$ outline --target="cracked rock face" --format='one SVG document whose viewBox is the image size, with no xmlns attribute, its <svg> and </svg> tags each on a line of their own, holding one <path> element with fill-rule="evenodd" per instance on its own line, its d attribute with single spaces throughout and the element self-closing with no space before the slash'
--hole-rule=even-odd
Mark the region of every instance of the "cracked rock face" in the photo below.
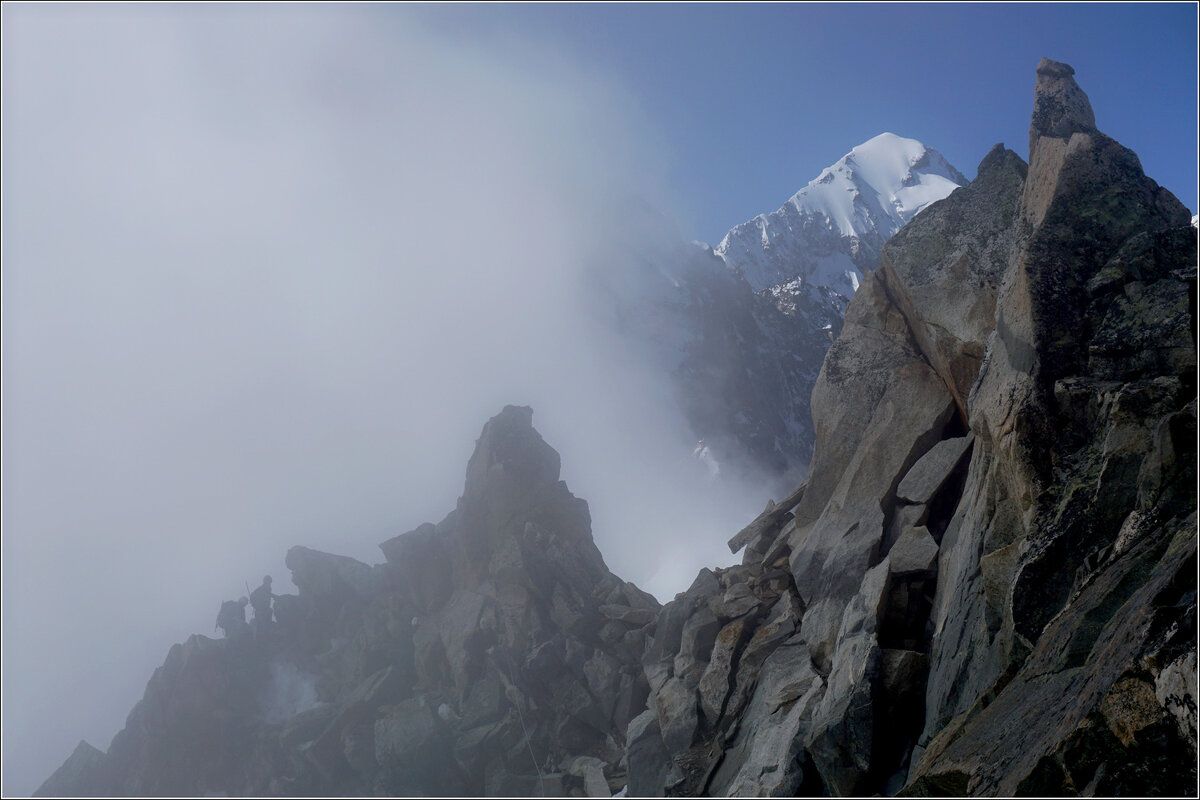
<svg viewBox="0 0 1200 800">
<path fill-rule="evenodd" d="M 977 437 L 963 498 L 944 540 L 934 625 L 942 634 L 934 640 L 922 755 L 909 777 L 930 786 L 953 772 L 970 792 L 1013 793 L 1027 780 L 1047 791 L 1095 784 L 1100 793 L 1131 790 L 1127 771 L 1141 769 L 1179 743 L 1136 748 L 1141 767 L 1121 762 L 1132 754 L 1078 762 L 1063 728 L 1088 728 L 1098 700 L 1130 670 L 1157 674 L 1160 647 L 1139 617 L 1188 613 L 1163 609 L 1149 596 L 1132 603 L 1130 593 L 1171 579 L 1194 555 L 1195 542 L 1180 541 L 1181 530 L 1194 531 L 1194 485 L 1187 502 L 1174 506 L 1150 500 L 1160 484 L 1154 432 L 1173 418 L 1182 427 L 1194 426 L 1194 321 L 1175 310 L 1194 289 L 1195 239 L 1145 260 L 1147 281 L 1126 267 L 1129 250 L 1148 240 L 1182 236 L 1189 216 L 1182 206 L 1141 173 L 1135 156 L 1095 129 L 1089 104 L 1066 67 L 1045 61 L 1039 69 L 1029 170 L 1018 216 L 1024 221 L 997 299 L 996 331 L 969 399 L 970 428 Z M 1106 330 L 1115 315 L 1130 320 L 1130 367 L 1119 376 L 1089 353 L 1105 350 Z M 1166 318 L 1173 336 L 1186 336 L 1190 355 L 1179 360 L 1138 357 L 1138 333 L 1162 327 Z M 963 752 L 979 746 L 1003 714 L 1027 713 L 1040 704 L 1057 713 L 1032 712 L 1018 739 L 991 741 L 991 753 L 962 758 Z M 1153 310 L 1124 313 L 1123 299 L 1147 284 L 1162 295 Z M 1115 545 L 1136 538 L 1145 550 Z M 1122 646 L 1103 644 L 1120 631 Z"/>
<path fill-rule="evenodd" d="M 655 794 L 1184 793 L 1195 786 L 1194 674 L 1183 669 L 1195 659 L 1195 319 L 1196 238 L 1183 207 L 1140 172 L 1135 156 L 1097 131 L 1089 103 L 1068 66 L 1044 60 L 1037 71 L 1030 166 L 999 145 L 983 160 L 976 181 L 920 214 L 884 248 L 881 267 L 856 293 L 812 395 L 817 444 L 807 486 L 778 533 L 763 534 L 768 511 L 730 544 L 750 545 L 743 568 L 768 569 L 785 557 L 800 615 L 791 635 L 749 660 L 746 627 L 762 627 L 770 602 L 743 605 L 717 638 L 696 691 L 703 713 L 688 725 L 690 749 L 663 747 L 671 767 L 656 766 Z M 701 579 L 675 603 L 691 610 L 738 594 L 725 572 L 717 585 Z M 695 705 L 693 694 L 675 693 L 671 702 Z M 744 707 L 721 696 L 749 696 Z"/>
<path fill-rule="evenodd" d="M 1075 71 L 1070 65 L 1042 58 L 1036 70 L 1035 102 L 1031 125 L 1031 145 L 1033 137 L 1045 135 L 1060 138 L 1069 138 L 1075 131 L 1090 132 L 1095 130 L 1095 118 L 1089 99 L 1073 78 Z"/>
<path fill-rule="evenodd" d="M 41 790 L 42 794 L 438 794 L 598 796 L 626 787 L 629 795 L 1184 795 L 1196 787 L 1196 234 L 1185 208 L 1141 172 L 1136 156 L 1100 132 L 1070 66 L 1044 60 L 1037 70 L 1029 165 L 999 145 L 984 158 L 975 181 L 925 210 L 894 237 L 846 310 L 845 327 L 826 357 L 812 397 L 816 443 L 809 480 L 731 537 L 743 564 L 699 573 L 691 587 L 665 606 L 609 573 L 590 536 L 588 508 L 559 481 L 559 457 L 532 428 L 530 409 L 509 407 L 487 424 L 468 467 L 466 490 L 452 514 L 382 544 L 387 563 L 374 566 L 298 547 L 287 555 L 300 595 L 278 599 L 270 636 L 243 633 L 218 642 L 199 635 L 173 649 L 106 754 L 83 743 Z"/>
</svg>

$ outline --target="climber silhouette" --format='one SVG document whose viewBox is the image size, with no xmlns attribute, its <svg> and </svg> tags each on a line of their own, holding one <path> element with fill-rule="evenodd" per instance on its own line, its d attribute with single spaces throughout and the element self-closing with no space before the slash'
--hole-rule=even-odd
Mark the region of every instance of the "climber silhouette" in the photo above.
<svg viewBox="0 0 1200 800">
<path fill-rule="evenodd" d="M 272 621 L 272 599 L 277 596 L 271 591 L 271 584 L 272 580 L 270 575 L 265 575 L 261 585 L 250 594 L 249 601 L 254 611 L 254 620 L 256 632 L 264 634 Z"/>
</svg>

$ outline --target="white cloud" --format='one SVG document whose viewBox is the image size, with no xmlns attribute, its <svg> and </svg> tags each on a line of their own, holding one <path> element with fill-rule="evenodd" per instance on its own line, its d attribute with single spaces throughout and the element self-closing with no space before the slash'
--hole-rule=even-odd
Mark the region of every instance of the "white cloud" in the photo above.
<svg viewBox="0 0 1200 800">
<path fill-rule="evenodd" d="M 628 223 L 635 204 L 668 205 L 655 133 L 620 88 L 548 49 L 518 43 L 451 42 L 422 30 L 401 8 L 5 6 L 4 13 L 4 630 L 4 792 L 31 792 L 84 737 L 104 749 L 172 643 L 211 626 L 219 605 L 268 571 L 283 579 L 286 547 L 298 543 L 378 562 L 377 542 L 452 509 L 478 429 L 507 402 L 534 405 L 536 426 L 563 457 L 563 477 L 592 507 L 597 542 L 613 570 L 662 594 L 684 589 L 699 567 L 724 556 L 724 540 L 759 502 L 713 492 L 658 379 L 630 362 L 589 316 L 586 271 L 643 246 L 659 246 L 674 233 Z"/>
</svg>

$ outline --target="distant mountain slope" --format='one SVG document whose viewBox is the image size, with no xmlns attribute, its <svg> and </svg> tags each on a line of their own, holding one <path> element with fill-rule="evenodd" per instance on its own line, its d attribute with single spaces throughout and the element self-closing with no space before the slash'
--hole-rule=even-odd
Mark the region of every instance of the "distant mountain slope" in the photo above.
<svg viewBox="0 0 1200 800">
<path fill-rule="evenodd" d="M 856 290 L 864 273 L 875 268 L 882 244 L 925 207 L 945 197 L 968 180 L 939 153 L 916 140 L 885 132 L 854 148 L 799 191 L 777 211 L 758 216 L 731 229 L 714 251 L 757 292 L 799 278 L 806 282 L 830 288 L 848 298 Z"/>
<path fill-rule="evenodd" d="M 662 367 L 671 373 L 682 409 L 700 444 L 697 449 L 715 471 L 746 473 L 787 483 L 804 477 L 814 441 L 809 399 L 827 349 L 840 331 L 842 315 L 860 280 L 878 266 L 880 247 L 918 213 L 968 181 L 936 151 L 917 141 L 885 132 L 856 147 L 794 195 L 782 208 L 734 227 L 717 247 L 682 248 L 648 271 L 650 279 L 633 300 L 635 311 L 625 315 L 639 340 L 650 344 Z"/>
</svg>

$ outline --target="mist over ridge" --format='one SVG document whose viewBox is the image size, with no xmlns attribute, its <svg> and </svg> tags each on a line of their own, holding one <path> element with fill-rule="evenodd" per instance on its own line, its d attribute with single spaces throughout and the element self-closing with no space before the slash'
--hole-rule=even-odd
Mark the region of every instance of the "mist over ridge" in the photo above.
<svg viewBox="0 0 1200 800">
<path fill-rule="evenodd" d="M 1146 150 L 1116 122 L 1151 118 L 1119 96 L 1183 45 L 1130 23 L 1131 56 L 1106 52 L 1094 26 L 1032 26 L 1038 8 L 1005 22 L 1038 29 L 1009 53 L 909 53 L 913 82 L 872 89 L 898 32 L 929 28 L 924 10 L 880 10 L 859 41 L 880 56 L 822 74 L 834 57 L 804 37 L 830 30 L 824 7 L 797 5 L 777 17 L 813 25 L 715 25 L 725 10 L 481 7 L 4 7 L 3 12 L 3 793 L 27 794 L 62 763 L 51 784 L 280 794 L 281 779 L 334 794 L 598 794 L 889 794 L 902 787 L 1006 794 L 1051 785 L 1129 794 L 1195 744 L 1195 471 L 1195 217 L 1169 192 L 1190 165 L 1159 140 Z M 759 172 L 795 173 L 772 139 L 810 156 L 850 129 L 843 160 L 795 178 L 779 211 L 737 218 L 716 248 L 692 240 L 722 209 L 739 208 Z M 245 595 L 273 574 L 278 627 L 242 640 L 210 628 L 221 602 Z M 1034 46 L 1079 66 L 1092 102 L 1063 62 L 1038 64 L 1028 157 L 996 144 L 966 187 L 959 154 L 1025 129 Z M 1170 129 L 1193 88 L 1167 75 L 1146 91 Z M 994 9 L 944 15 L 946 30 L 978 30 Z M 173 776 L 168 731 L 197 734 Z M 809 58 L 807 69 L 769 67 L 785 50 Z M 1010 723 L 1020 718 L 1031 743 L 995 739 Z M 1061 687 L 1049 705 L 1036 693 L 1047 675 Z M 1136 730 L 1110 713 L 1134 705 Z M 1074 758 L 1102 748 L 1107 766 Z M 498 772 L 488 748 L 508 749 Z"/>
<path fill-rule="evenodd" d="M 723 539 L 764 501 L 727 485 L 715 492 L 659 377 L 636 363 L 593 314 L 587 272 L 631 252 L 675 244 L 674 231 L 628 225 L 630 202 L 669 207 L 641 119 L 623 90 L 543 49 L 521 55 L 441 42 L 398 14 L 375 27 L 359 13 L 303 10 L 280 26 L 266 10 L 229 7 L 218 12 L 5 10 L 22 34 L 5 37 L 5 72 L 23 77 L 6 88 L 6 197 L 4 261 L 5 483 L 4 582 L 5 728 L 29 734 L 5 739 L 5 792 L 30 791 L 81 737 L 106 745 L 167 647 L 193 631 L 208 631 L 220 600 L 241 595 L 267 571 L 288 586 L 282 555 L 294 543 L 379 562 L 378 542 L 447 512 L 462 488 L 462 471 L 481 424 L 506 403 L 531 404 L 546 438 L 563 454 L 565 481 L 592 505 L 596 538 L 613 571 L 669 598 L 702 566 L 730 558 Z M 45 715 L 65 690 L 81 704 L 60 720 Z M 77 663 L 78 652 L 108 654 L 88 666 Z"/>
</svg>

